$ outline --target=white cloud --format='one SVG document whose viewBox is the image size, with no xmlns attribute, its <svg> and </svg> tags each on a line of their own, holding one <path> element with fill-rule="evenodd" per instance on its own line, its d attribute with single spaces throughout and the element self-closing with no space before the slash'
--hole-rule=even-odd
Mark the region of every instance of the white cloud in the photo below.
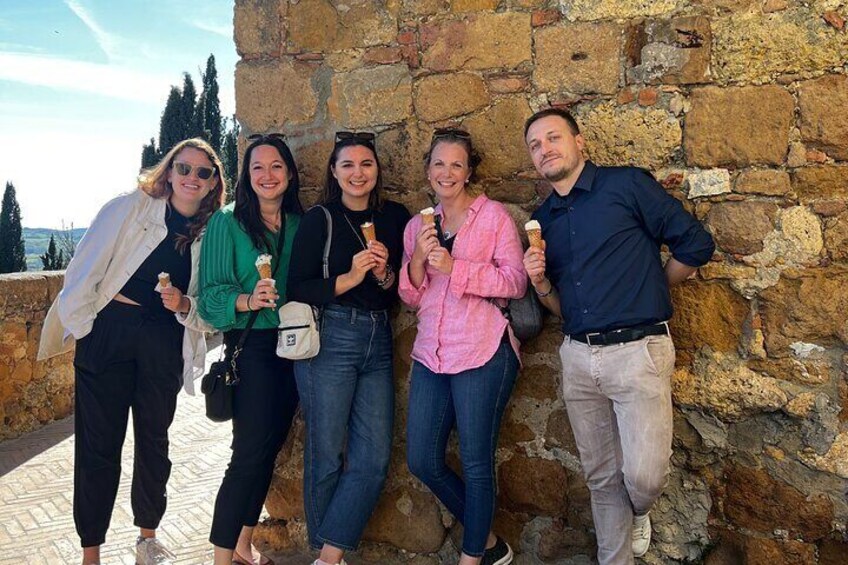
<svg viewBox="0 0 848 565">
<path fill-rule="evenodd" d="M 218 35 L 228 39 L 233 39 L 233 28 L 231 23 L 227 24 L 206 20 L 195 20 L 190 22 L 190 24 L 199 29 L 205 31 Z"/>
<path fill-rule="evenodd" d="M 170 89 L 171 77 L 157 75 L 127 68 L 23 53 L 0 52 L 0 80 L 8 80 L 28 84 L 97 94 L 114 98 L 159 104 Z"/>
<path fill-rule="evenodd" d="M 119 37 L 106 31 L 99 24 L 84 6 L 77 0 L 65 0 L 65 3 L 68 7 L 86 26 L 91 31 L 100 47 L 108 57 L 110 61 L 115 60 L 118 54 L 118 48 L 120 41 Z"/>
</svg>

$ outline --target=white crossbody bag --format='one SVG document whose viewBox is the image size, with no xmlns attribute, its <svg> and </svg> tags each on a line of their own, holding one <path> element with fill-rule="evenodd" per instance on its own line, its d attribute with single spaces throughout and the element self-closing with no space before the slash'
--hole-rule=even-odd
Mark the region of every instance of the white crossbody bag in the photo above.
<svg viewBox="0 0 848 565">
<path fill-rule="evenodd" d="M 276 351 L 278 357 L 294 360 L 310 359 L 318 354 L 320 350 L 320 335 L 318 324 L 319 313 L 317 308 L 306 303 L 290 301 L 283 305 L 279 310 L 278 341 Z M 332 236 L 332 220 L 329 212 L 325 207 L 318 205 L 324 212 L 327 225 L 327 237 L 323 251 L 323 279 L 329 278 L 329 258 Z"/>
</svg>

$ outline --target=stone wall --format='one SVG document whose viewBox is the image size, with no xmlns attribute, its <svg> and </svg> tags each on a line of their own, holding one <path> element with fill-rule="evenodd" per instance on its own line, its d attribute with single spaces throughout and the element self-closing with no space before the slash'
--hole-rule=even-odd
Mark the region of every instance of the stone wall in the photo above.
<svg viewBox="0 0 848 565">
<path fill-rule="evenodd" d="M 68 353 L 43 362 L 36 362 L 39 339 L 43 322 L 50 306 L 63 284 L 63 272 L 24 274 L 0 275 L 0 441 L 32 431 L 49 422 L 66 417 L 73 412 L 74 400 L 73 353 Z"/>
<path fill-rule="evenodd" d="M 431 202 L 420 161 L 434 128 L 456 124 L 470 130 L 484 155 L 479 189 L 504 202 L 521 223 L 550 190 L 534 172 L 521 138 L 521 122 L 535 110 L 554 104 L 570 107 L 583 126 L 591 158 L 603 165 L 633 164 L 651 169 L 671 194 L 708 225 L 719 246 L 715 257 L 695 278 L 674 289 L 675 314 L 672 324 L 679 355 L 674 376 L 675 447 L 669 487 L 654 511 L 654 542 L 646 563 L 845 563 L 848 477 L 848 323 L 848 161 L 848 38 L 844 23 L 848 8 L 843 0 L 559 0 L 236 0 L 235 39 L 241 58 L 236 70 L 237 114 L 246 134 L 281 131 L 288 135 L 301 169 L 306 201 L 314 201 L 336 129 L 374 130 L 391 196 L 416 211 Z M 498 452 L 500 494 L 495 527 L 521 552 L 523 562 L 585 563 L 595 550 L 587 492 L 559 390 L 558 346 L 562 337 L 552 319 L 544 334 L 524 347 L 524 366 L 506 416 Z M 452 520 L 422 485 L 410 476 L 403 459 L 410 348 L 416 334 L 414 315 L 402 310 L 396 320 L 397 427 L 395 455 L 386 491 L 367 532 L 366 553 L 395 562 L 438 563 L 451 557 Z M 300 487 L 302 431 L 300 426 L 281 456 L 268 506 L 273 518 L 261 531 L 277 547 L 305 545 Z"/>
</svg>

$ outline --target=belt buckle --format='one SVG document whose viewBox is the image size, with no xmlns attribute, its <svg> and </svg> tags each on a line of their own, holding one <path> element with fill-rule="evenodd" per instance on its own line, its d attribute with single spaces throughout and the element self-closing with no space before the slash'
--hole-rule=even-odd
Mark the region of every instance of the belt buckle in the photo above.
<svg viewBox="0 0 848 565">
<path fill-rule="evenodd" d="M 592 346 L 591 339 L 592 336 L 598 336 L 602 335 L 601 332 L 595 332 L 591 333 L 586 333 L 586 344 L 590 346 Z"/>
</svg>

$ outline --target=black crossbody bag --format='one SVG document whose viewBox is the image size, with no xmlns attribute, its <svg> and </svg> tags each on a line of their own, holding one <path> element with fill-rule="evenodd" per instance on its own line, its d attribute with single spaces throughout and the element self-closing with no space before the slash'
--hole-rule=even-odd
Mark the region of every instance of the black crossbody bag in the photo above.
<svg viewBox="0 0 848 565">
<path fill-rule="evenodd" d="M 237 367 L 237 359 L 241 352 L 247 337 L 257 318 L 260 310 L 254 310 L 251 315 L 236 346 L 221 359 L 211 364 L 209 372 L 202 377 L 201 391 L 205 396 L 206 417 L 215 422 L 225 422 L 231 420 L 233 416 L 233 403 L 234 389 L 240 382 Z M 283 248 L 285 234 L 285 214 L 283 214 L 280 230 L 278 250 Z M 271 276 L 274 277 L 281 262 L 279 260 Z"/>
</svg>

